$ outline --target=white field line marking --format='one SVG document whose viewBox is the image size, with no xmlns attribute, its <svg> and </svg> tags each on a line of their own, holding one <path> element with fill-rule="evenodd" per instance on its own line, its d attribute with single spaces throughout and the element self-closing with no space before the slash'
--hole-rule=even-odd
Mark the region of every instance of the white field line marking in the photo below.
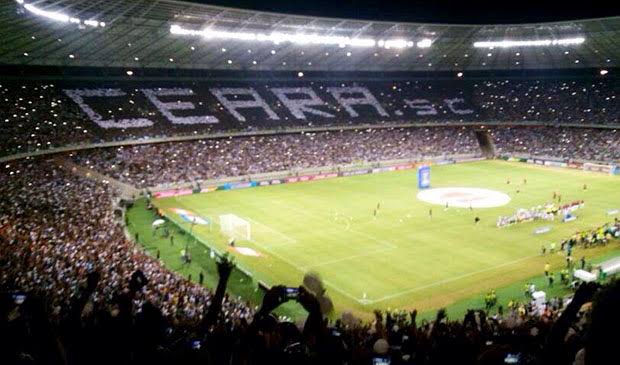
<svg viewBox="0 0 620 365">
<path fill-rule="evenodd" d="M 531 256 L 524 257 L 501 264 L 487 268 L 471 272 L 464 274 L 441 280 L 428 284 L 409 289 L 385 296 L 377 299 L 371 300 L 367 300 L 367 304 L 372 304 L 391 299 L 407 294 L 444 284 L 462 279 L 471 276 L 490 271 L 507 266 L 509 266 L 538 256 L 540 255 L 533 255 Z"/>
<path fill-rule="evenodd" d="M 270 245 L 270 247 L 275 247 L 284 246 L 288 244 L 294 244 L 298 242 L 297 240 L 269 226 L 259 222 L 251 218 L 247 217 L 245 219 L 255 224 L 260 228 L 264 228 L 264 229 L 273 233 L 278 236 L 279 236 L 284 239 L 282 243 L 283 244 L 278 244 Z"/>
<path fill-rule="evenodd" d="M 319 216 L 315 216 L 306 212 L 302 209 L 301 209 L 276 201 L 276 203 L 281 205 L 288 209 L 293 211 L 297 213 L 311 218 L 315 220 L 321 220 L 342 230 L 342 227 L 335 223 L 333 223 L 330 219 Z M 388 241 L 381 240 L 369 234 L 352 229 L 347 229 L 347 231 L 358 235 L 368 239 L 377 243 L 385 247 L 393 249 L 397 248 L 398 246 Z"/>
<path fill-rule="evenodd" d="M 380 244 L 387 248 L 392 249 L 396 249 L 398 246 L 390 242 L 385 240 L 381 240 L 369 234 L 355 230 L 349 230 L 352 232 L 367 238 L 368 239 Z"/>
<path fill-rule="evenodd" d="M 374 250 L 369 251 L 364 253 L 345 257 L 337 259 L 322 262 L 318 264 L 302 267 L 303 270 L 313 269 L 319 267 L 330 265 L 336 263 L 347 261 L 354 259 L 373 255 L 377 253 L 393 250 L 395 248 L 389 248 L 381 248 Z"/>
<path fill-rule="evenodd" d="M 252 239 L 248 241 L 253 243 L 269 254 L 288 264 L 295 269 L 305 274 L 305 270 L 297 264 L 288 259 L 281 255 L 274 252 L 269 248 L 257 241 Z M 324 280 L 322 281 L 328 285 L 337 292 L 360 304 L 364 304 L 365 301 L 357 298 L 347 292 L 336 285 L 328 281 Z M 239 207 L 239 205 L 235 204 L 229 204 L 233 206 Z"/>
<path fill-rule="evenodd" d="M 253 243 L 271 255 L 277 258 L 282 261 L 287 263 L 291 266 L 304 274 L 305 274 L 305 270 L 281 255 L 276 253 L 272 251 L 268 248 L 256 241 L 251 240 L 249 241 Z M 332 288 L 341 294 L 363 305 L 363 301 L 353 296 L 344 290 L 340 288 L 332 283 L 325 280 L 322 281 L 327 284 Z"/>
<path fill-rule="evenodd" d="M 364 305 L 368 302 L 364 299 L 360 299 L 339 288 L 338 286 L 334 285 L 331 281 L 325 280 L 323 280 L 324 283 L 328 285 L 333 289 L 334 289 L 341 294 L 358 303 Z"/>
<path fill-rule="evenodd" d="M 299 242 L 296 239 L 285 234 L 267 225 L 246 216 L 244 219 L 249 221 L 255 224 L 261 228 L 263 228 L 285 239 L 283 240 L 285 241 L 279 244 L 269 245 L 271 247 L 278 247 L 285 246 L 289 244 L 294 244 Z M 234 209 L 239 209 L 241 206 L 241 204 L 229 204 L 227 205 L 236 208 Z M 237 216 L 241 217 L 240 215 Z M 218 224 L 220 223 L 215 223 Z"/>
<path fill-rule="evenodd" d="M 341 294 L 358 303 L 364 305 L 370 305 L 407 294 L 454 281 L 471 276 L 518 263 L 538 256 L 539 255 L 534 255 L 525 257 L 507 262 L 499 265 L 449 278 L 421 286 L 409 289 L 372 300 L 366 299 L 359 299 L 327 280 L 322 281 Z M 304 267 L 301 267 L 280 255 L 275 253 L 257 241 L 249 240 L 273 256 L 285 262 L 297 270 L 305 274 Z M 386 241 L 379 240 L 367 234 L 369 239 L 380 243 L 390 245 L 383 249 L 385 250 L 398 248 L 397 246 Z M 278 201 L 277 203 L 287 208 L 306 216 L 312 216 L 300 209 L 291 207 Z M 319 217 L 320 219 L 333 225 L 336 225 L 328 219 Z M 362 235 L 366 235 L 362 232 L 350 231 Z M 240 206 L 235 204 L 230 204 L 234 206 Z"/>
<path fill-rule="evenodd" d="M 323 280 L 323 282 L 339 293 L 356 302 L 362 305 L 370 305 L 407 294 L 454 281 L 471 276 L 518 263 L 538 256 L 539 255 L 534 255 L 525 257 L 507 262 L 499 265 L 449 278 L 421 286 L 409 289 L 372 300 L 366 299 L 359 299 L 327 280 Z M 305 274 L 304 268 L 299 266 L 288 259 L 280 255 L 275 253 L 257 241 L 251 240 L 250 241 L 273 256 L 288 264 L 297 270 Z M 389 245 L 385 250 L 397 248 L 397 246 L 388 242 L 383 242 L 367 234 L 371 240 Z M 310 215 L 300 209 L 290 207 L 283 203 L 277 202 L 278 204 L 282 205 L 286 208 L 290 209 L 306 216 Z M 322 218 L 320 219 L 331 224 L 336 225 L 328 219 Z M 350 232 L 364 235 L 364 233 L 355 231 Z M 230 204 L 234 206 L 240 206 L 236 204 Z"/>
</svg>

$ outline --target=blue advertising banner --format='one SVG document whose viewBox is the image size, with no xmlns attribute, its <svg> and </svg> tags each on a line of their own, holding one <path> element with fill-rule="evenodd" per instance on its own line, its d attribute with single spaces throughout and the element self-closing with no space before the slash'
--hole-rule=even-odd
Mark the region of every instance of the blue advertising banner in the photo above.
<svg viewBox="0 0 620 365">
<path fill-rule="evenodd" d="M 423 165 L 418 168 L 418 188 L 421 189 L 425 189 L 430 187 L 430 166 Z"/>
</svg>

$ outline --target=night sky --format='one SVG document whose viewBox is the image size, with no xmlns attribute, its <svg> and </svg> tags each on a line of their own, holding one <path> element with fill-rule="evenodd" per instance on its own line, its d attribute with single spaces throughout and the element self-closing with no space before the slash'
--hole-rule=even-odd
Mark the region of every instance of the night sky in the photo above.
<svg viewBox="0 0 620 365">
<path fill-rule="evenodd" d="M 293 14 L 376 20 L 471 24 L 498 23 L 521 23 L 580 19 L 620 15 L 620 0 L 591 0 L 587 1 L 569 0 L 560 1 L 532 0 L 498 0 L 494 1 L 484 0 L 436 0 L 432 1 L 408 0 L 286 0 L 185 0 L 193 2 Z"/>
</svg>

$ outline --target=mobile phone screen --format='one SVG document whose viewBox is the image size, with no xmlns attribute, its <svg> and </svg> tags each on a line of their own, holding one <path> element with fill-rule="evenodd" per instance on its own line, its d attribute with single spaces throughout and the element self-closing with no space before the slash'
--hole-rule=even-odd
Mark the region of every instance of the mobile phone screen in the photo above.
<svg viewBox="0 0 620 365">
<path fill-rule="evenodd" d="M 13 297 L 14 302 L 16 305 L 20 305 L 23 304 L 26 298 L 26 295 L 24 294 L 14 294 Z"/>
<path fill-rule="evenodd" d="M 390 365 L 390 359 L 385 357 L 377 357 L 373 358 L 373 365 Z"/>
<path fill-rule="evenodd" d="M 296 299 L 299 295 L 299 290 L 300 289 L 296 288 L 288 287 L 290 288 L 286 288 L 286 294 L 287 298 L 292 299 Z"/>
<path fill-rule="evenodd" d="M 508 353 L 504 360 L 505 365 L 506 364 L 519 364 L 520 362 L 520 360 L 521 354 Z"/>
<path fill-rule="evenodd" d="M 196 340 L 192 342 L 191 347 L 191 348 L 195 350 L 199 350 L 201 347 L 201 342 L 198 340 Z"/>
</svg>

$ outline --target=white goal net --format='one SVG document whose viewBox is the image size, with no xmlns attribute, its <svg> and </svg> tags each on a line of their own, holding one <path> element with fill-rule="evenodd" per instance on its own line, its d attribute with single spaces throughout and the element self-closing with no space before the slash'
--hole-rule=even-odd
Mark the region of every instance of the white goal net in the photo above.
<svg viewBox="0 0 620 365">
<path fill-rule="evenodd" d="M 220 225 L 220 229 L 222 233 L 232 238 L 238 239 L 251 240 L 251 226 L 249 222 L 233 214 L 219 215 Z"/>
</svg>

